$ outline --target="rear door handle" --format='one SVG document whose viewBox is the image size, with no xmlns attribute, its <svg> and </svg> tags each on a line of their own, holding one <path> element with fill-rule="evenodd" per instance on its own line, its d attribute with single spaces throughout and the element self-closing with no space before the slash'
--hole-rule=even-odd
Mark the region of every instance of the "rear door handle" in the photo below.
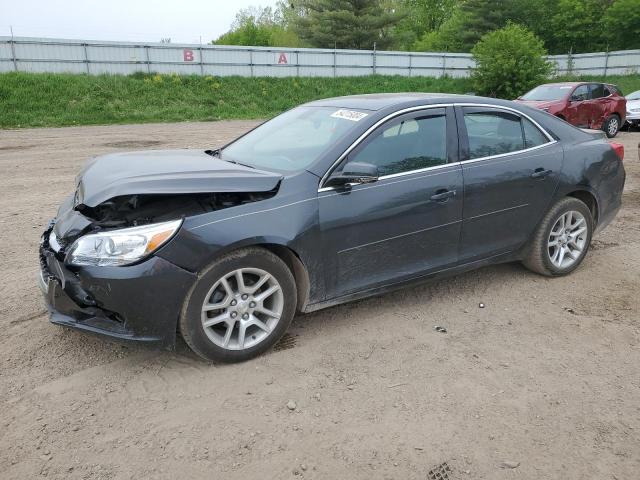
<svg viewBox="0 0 640 480">
<path fill-rule="evenodd" d="M 539 168 L 538 168 L 531 174 L 531 178 L 544 178 L 552 173 L 553 171 L 549 169 Z"/>
<path fill-rule="evenodd" d="M 440 202 L 444 202 L 448 200 L 448 199 L 456 196 L 456 190 L 438 190 L 436 193 L 430 196 L 430 200 Z"/>
</svg>

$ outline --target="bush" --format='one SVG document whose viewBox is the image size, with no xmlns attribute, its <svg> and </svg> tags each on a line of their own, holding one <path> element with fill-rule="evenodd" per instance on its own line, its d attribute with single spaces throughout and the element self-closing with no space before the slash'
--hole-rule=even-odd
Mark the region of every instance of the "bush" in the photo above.
<svg viewBox="0 0 640 480">
<path fill-rule="evenodd" d="M 526 28 L 519 25 L 510 24 L 503 28 L 490 32 L 483 36 L 473 48 L 472 53 L 477 65 L 472 74 L 472 80 L 474 87 L 479 94 L 494 97 L 513 99 L 526 92 L 535 86 L 545 81 L 553 71 L 553 64 L 545 59 L 546 51 L 541 40 Z"/>
</svg>

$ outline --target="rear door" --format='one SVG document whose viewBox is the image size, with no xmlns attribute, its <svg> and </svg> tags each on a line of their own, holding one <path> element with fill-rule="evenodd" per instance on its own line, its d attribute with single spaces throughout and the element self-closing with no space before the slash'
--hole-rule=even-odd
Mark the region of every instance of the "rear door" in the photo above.
<svg viewBox="0 0 640 480">
<path fill-rule="evenodd" d="M 462 213 L 462 172 L 457 160 L 458 147 L 453 107 L 427 109 L 397 117 L 382 124 L 352 150 L 333 173 L 337 176 L 346 162 L 362 162 L 377 165 L 380 176 L 376 182 L 354 185 L 349 188 L 321 188 L 319 192 L 319 217 L 326 262 L 328 299 L 413 278 L 424 273 L 454 265 L 457 259 Z"/>
<path fill-rule="evenodd" d="M 573 125 L 583 127 L 588 127 L 590 115 L 589 92 L 588 85 L 584 85 L 579 85 L 570 96 L 569 103 L 566 110 L 566 120 Z"/>
<path fill-rule="evenodd" d="M 462 264 L 517 250 L 527 240 L 547 209 L 558 182 L 563 159 L 563 148 L 530 119 L 510 110 L 490 107 L 469 106 L 456 108 L 462 148 L 462 170 L 464 181 L 464 206 L 461 242 L 459 259 Z"/>
<path fill-rule="evenodd" d="M 608 92 L 606 94 L 604 84 L 599 83 L 589 85 L 589 95 L 590 113 L 589 124 L 590 128 L 598 129 L 601 128 L 604 121 L 610 100 L 607 96 Z"/>
</svg>

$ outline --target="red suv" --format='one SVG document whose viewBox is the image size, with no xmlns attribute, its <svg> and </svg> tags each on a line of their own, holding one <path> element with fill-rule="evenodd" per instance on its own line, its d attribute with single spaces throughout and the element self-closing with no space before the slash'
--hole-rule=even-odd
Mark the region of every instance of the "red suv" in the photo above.
<svg viewBox="0 0 640 480">
<path fill-rule="evenodd" d="M 626 118 L 626 100 L 619 89 L 614 85 L 599 83 L 566 82 L 540 85 L 517 99 L 515 101 L 537 108 L 541 109 L 561 118 L 578 127 L 603 130 L 609 138 L 615 137 Z"/>
</svg>

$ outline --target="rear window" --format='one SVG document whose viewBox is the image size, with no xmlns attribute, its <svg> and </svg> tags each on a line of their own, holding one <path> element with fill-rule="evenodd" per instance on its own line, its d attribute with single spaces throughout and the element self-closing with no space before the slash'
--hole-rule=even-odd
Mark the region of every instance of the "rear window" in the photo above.
<svg viewBox="0 0 640 480">
<path fill-rule="evenodd" d="M 623 96 L 622 90 L 618 87 L 614 85 L 606 85 L 606 87 L 613 95 L 613 93 Z"/>
</svg>

